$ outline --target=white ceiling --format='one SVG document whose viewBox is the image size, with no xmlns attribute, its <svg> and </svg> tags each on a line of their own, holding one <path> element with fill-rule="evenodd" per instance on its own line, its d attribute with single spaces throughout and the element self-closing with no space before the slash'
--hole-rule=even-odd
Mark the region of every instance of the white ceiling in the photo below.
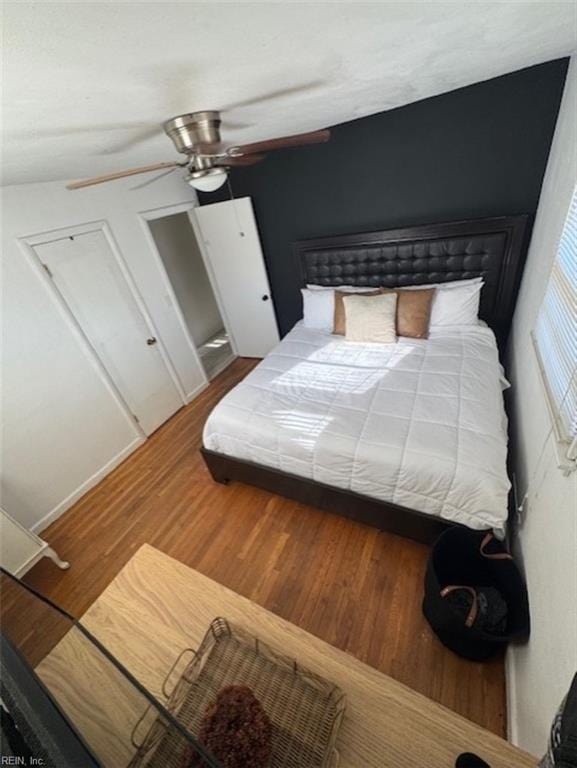
<svg viewBox="0 0 577 768">
<path fill-rule="evenodd" d="M 177 157 L 169 139 L 161 133 L 128 146 L 172 115 L 201 109 L 220 108 L 268 95 L 272 98 L 228 110 L 224 138 L 235 143 L 321 128 L 391 108 L 568 54 L 577 47 L 577 5 L 573 2 L 370 2 L 262 2 L 258 3 L 84 2 L 4 3 L 3 150 L 3 184 L 83 177 Z"/>
</svg>

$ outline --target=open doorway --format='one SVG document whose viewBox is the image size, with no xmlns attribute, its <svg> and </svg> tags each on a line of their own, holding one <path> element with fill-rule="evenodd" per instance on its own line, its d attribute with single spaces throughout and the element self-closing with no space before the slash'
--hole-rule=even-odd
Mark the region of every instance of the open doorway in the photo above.
<svg viewBox="0 0 577 768">
<path fill-rule="evenodd" d="M 190 335 L 195 344 L 207 377 L 210 381 L 234 359 L 233 350 L 194 232 L 187 213 L 179 213 L 147 221 L 150 230 L 179 304 Z"/>
</svg>

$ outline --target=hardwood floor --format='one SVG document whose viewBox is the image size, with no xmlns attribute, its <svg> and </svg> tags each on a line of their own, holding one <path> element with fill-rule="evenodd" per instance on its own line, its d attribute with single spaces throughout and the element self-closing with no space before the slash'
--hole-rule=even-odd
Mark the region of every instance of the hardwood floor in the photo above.
<svg viewBox="0 0 577 768">
<path fill-rule="evenodd" d="M 64 573 L 47 561 L 40 562 L 24 579 L 79 618 L 141 545 L 146 542 L 393 677 L 498 734 L 504 736 L 505 720 L 504 668 L 501 658 L 482 664 L 463 661 L 444 648 L 433 635 L 421 614 L 422 586 L 428 547 L 240 484 L 221 486 L 212 481 L 198 451 L 204 421 L 215 402 L 254 366 L 254 361 L 238 360 L 223 373 L 192 404 L 182 409 L 140 448 L 42 534 L 72 566 Z"/>
</svg>

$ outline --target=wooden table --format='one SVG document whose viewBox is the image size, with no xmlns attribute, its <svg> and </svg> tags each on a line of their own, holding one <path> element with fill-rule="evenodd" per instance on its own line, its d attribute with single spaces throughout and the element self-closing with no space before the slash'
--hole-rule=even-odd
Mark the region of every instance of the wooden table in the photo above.
<svg viewBox="0 0 577 768">
<path fill-rule="evenodd" d="M 339 768 L 451 768 L 459 752 L 475 751 L 494 768 L 535 768 L 537 760 L 492 734 L 270 612 L 145 544 L 86 613 L 81 622 L 114 654 L 127 669 L 162 701 L 161 683 L 182 648 L 198 646 L 212 618 L 223 615 L 341 687 L 347 695 L 347 708 L 337 744 L 340 754 Z M 133 726 L 144 710 L 144 700 L 94 651 L 76 629 L 71 631 L 37 667 L 38 673 L 78 727 L 103 764 L 112 768 L 125 767 L 134 751 L 129 738 Z"/>
</svg>

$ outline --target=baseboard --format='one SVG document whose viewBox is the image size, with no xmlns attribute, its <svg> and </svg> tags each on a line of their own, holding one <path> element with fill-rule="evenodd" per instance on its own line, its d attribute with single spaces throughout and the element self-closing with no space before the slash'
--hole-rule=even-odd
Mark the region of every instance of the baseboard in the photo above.
<svg viewBox="0 0 577 768">
<path fill-rule="evenodd" d="M 56 520 L 78 500 L 128 457 L 137 448 L 145 442 L 145 437 L 139 436 L 102 467 L 48 513 L 31 528 L 32 532 L 38 534 Z"/>
<path fill-rule="evenodd" d="M 185 397 L 187 405 L 189 403 L 203 391 L 208 387 L 210 382 L 209 383 L 208 378 L 206 381 L 202 382 L 194 389 L 190 392 L 186 393 Z"/>
<path fill-rule="evenodd" d="M 515 652 L 514 646 L 508 646 L 505 657 L 505 674 L 506 696 L 507 720 L 507 737 L 508 741 L 517 746 L 519 746 L 518 738 L 519 732 L 517 717 L 518 708 L 517 703 L 516 674 L 513 656 Z"/>
</svg>

